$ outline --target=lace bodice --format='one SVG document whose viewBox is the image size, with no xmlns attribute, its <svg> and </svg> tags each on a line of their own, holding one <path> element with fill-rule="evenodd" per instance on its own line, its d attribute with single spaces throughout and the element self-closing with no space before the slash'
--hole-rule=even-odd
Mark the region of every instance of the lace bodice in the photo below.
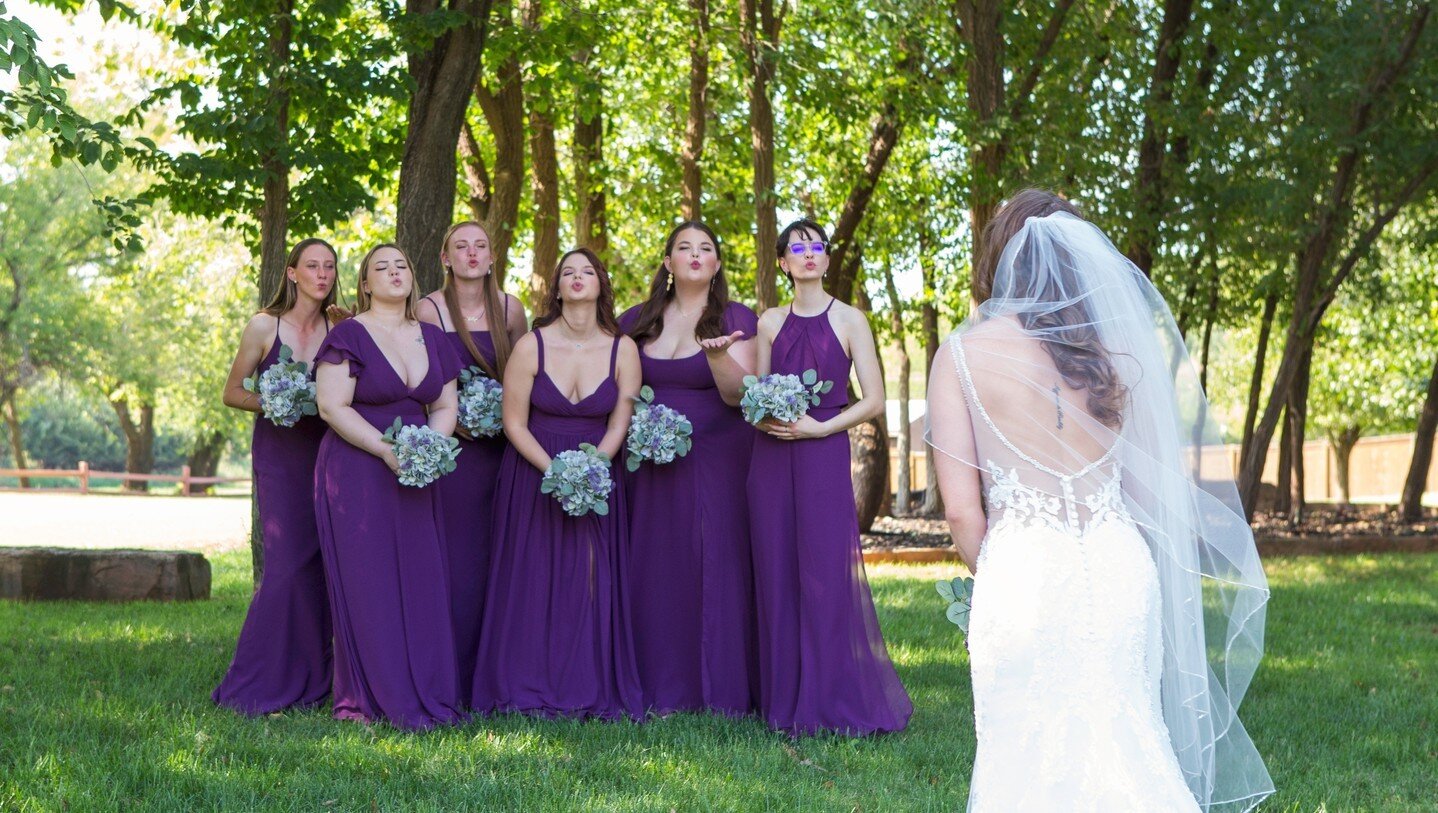
<svg viewBox="0 0 1438 813">
<path fill-rule="evenodd" d="M 1026 526 L 1038 524 L 1066 533 L 1081 536 L 1106 521 L 1114 520 L 1133 524 L 1122 498 L 1120 472 L 1115 464 L 1111 473 L 1096 490 L 1079 497 L 1075 495 L 1072 478 L 1059 478 L 1064 494 L 1054 495 L 1024 483 L 1016 466 L 1006 470 L 990 459 L 984 472 L 985 498 L 989 510 L 991 534 L 1006 524 L 1017 523 Z"/>
</svg>

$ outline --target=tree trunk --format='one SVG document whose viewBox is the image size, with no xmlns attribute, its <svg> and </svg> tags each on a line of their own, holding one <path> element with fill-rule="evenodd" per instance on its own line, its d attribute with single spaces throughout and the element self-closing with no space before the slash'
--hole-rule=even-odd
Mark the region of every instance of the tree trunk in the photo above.
<svg viewBox="0 0 1438 813">
<path fill-rule="evenodd" d="M 866 533 L 870 531 L 889 494 L 889 448 L 884 416 L 881 415 L 849 430 L 851 449 L 851 475 L 855 497 L 855 505 L 860 531 Z"/>
<path fill-rule="evenodd" d="M 554 127 L 546 112 L 536 109 L 536 103 L 542 101 L 542 93 L 532 93 L 527 96 L 531 104 L 529 119 L 531 162 L 531 189 L 533 198 L 534 254 L 530 280 L 531 292 L 538 292 L 532 304 L 535 312 L 539 312 L 539 305 L 548 294 L 548 279 L 559 259 L 559 204 L 558 171 Z"/>
<path fill-rule="evenodd" d="M 900 363 L 899 377 L 898 430 L 897 447 L 899 471 L 893 511 L 894 516 L 907 516 L 911 510 L 912 477 L 910 459 L 912 440 L 910 430 L 911 421 L 909 407 L 910 392 L 911 362 L 907 347 L 902 305 L 893 277 L 891 263 L 884 262 L 885 285 L 890 307 L 890 326 L 894 336 Z"/>
<path fill-rule="evenodd" d="M 496 273 L 502 282 L 507 275 L 509 250 L 513 242 L 519 208 L 524 192 L 525 135 L 523 77 L 517 55 L 511 54 L 501 63 L 496 76 L 496 87 L 493 91 L 481 79 L 475 82 L 473 91 L 495 143 L 495 157 L 492 176 L 492 191 L 487 218 L 483 221 L 491 239 L 491 248 Z M 497 26 L 510 26 L 509 16 L 510 6 L 506 2 L 496 10 Z"/>
<path fill-rule="evenodd" d="M 849 430 L 851 449 L 851 477 L 855 498 L 855 507 L 861 532 L 869 532 L 876 518 L 886 512 L 890 505 L 890 470 L 889 447 L 885 414 L 881 412 L 876 418 Z M 859 286 L 854 306 L 867 313 L 872 312 L 872 306 L 863 288 Z M 858 392 L 846 382 L 850 403 L 858 401 Z M 859 251 L 850 256 L 852 262 L 860 262 Z M 884 377 L 882 356 L 879 360 L 881 381 Z"/>
<path fill-rule="evenodd" d="M 1138 159 L 1139 168 L 1134 190 L 1136 199 L 1134 221 L 1131 227 L 1127 255 L 1146 276 L 1151 275 L 1158 226 L 1164 214 L 1166 196 L 1163 167 L 1169 133 L 1163 122 L 1170 118 L 1167 109 L 1172 103 L 1174 81 L 1181 62 L 1181 45 L 1192 18 L 1192 0 L 1165 0 L 1163 17 L 1158 34 L 1148 95 L 1144 108 L 1143 126 Z"/>
<path fill-rule="evenodd" d="M 858 230 L 883 171 L 900 135 L 901 123 L 897 106 L 887 102 L 872 129 L 867 155 L 861 172 L 845 201 L 831 236 L 831 271 L 825 287 L 840 301 L 849 303 L 853 302 L 861 264 L 857 261 L 847 262 L 850 252 L 854 251 Z M 899 70 L 907 70 L 912 63 L 907 57 L 899 66 Z"/>
<path fill-rule="evenodd" d="M 925 357 L 924 372 L 926 379 L 934 364 L 940 345 L 938 314 L 936 303 L 936 270 L 934 266 L 933 237 L 928 228 L 922 228 L 919 235 L 920 245 L 920 265 L 924 295 L 921 311 L 921 326 L 923 337 Z M 943 511 L 942 502 L 938 487 L 936 467 L 932 450 L 925 447 L 925 493 L 920 512 L 924 517 L 941 517 Z M 927 200 L 921 210 L 927 210 Z"/>
<path fill-rule="evenodd" d="M 1311 352 L 1315 335 L 1324 314 L 1344 281 L 1398 212 L 1421 191 L 1438 168 L 1438 159 L 1421 167 L 1392 192 L 1388 207 L 1379 211 L 1330 274 L 1322 273 L 1333 264 L 1331 257 L 1354 219 L 1352 198 L 1363 150 L 1354 148 L 1339 151 L 1322 196 L 1322 202 L 1297 253 L 1292 316 L 1268 404 L 1256 427 L 1251 445 L 1240 466 L 1238 491 L 1251 519 L 1269 443 L 1276 428 L 1289 391 Z M 1425 4 L 1416 10 L 1392 63 L 1379 62 L 1371 72 L 1352 115 L 1349 127 L 1338 142 L 1357 144 L 1373 123 L 1376 108 L 1402 75 L 1412 58 L 1432 8 Z"/>
<path fill-rule="evenodd" d="M 595 70 L 590 72 L 590 82 L 575 86 L 575 117 L 573 129 L 573 165 L 576 201 L 575 234 L 578 245 L 589 248 L 607 262 L 609 242 L 607 223 L 607 200 L 603 158 L 603 139 L 604 131 L 602 79 Z M 592 57 L 585 53 L 580 60 L 587 68 Z"/>
<path fill-rule="evenodd" d="M 1293 467 L 1291 422 L 1285 410 L 1279 442 L 1279 460 L 1274 509 L 1275 514 L 1286 517 L 1292 514 L 1292 479 Z"/>
<path fill-rule="evenodd" d="M 112 398 L 110 403 L 117 416 L 126 441 L 126 473 L 153 474 L 154 462 L 154 405 L 142 402 L 139 407 L 138 421 L 132 413 L 132 407 L 126 397 Z M 148 483 L 144 481 L 126 481 L 123 486 L 124 491 L 143 492 L 148 491 Z"/>
<path fill-rule="evenodd" d="M 710 25 L 708 0 L 688 0 L 694 15 L 694 26 L 690 41 L 690 60 L 688 109 L 683 146 L 680 157 L 682 173 L 681 211 L 684 220 L 700 220 L 702 210 L 702 178 L 701 163 L 703 155 L 708 110 L 707 101 L 709 78 L 709 35 Z"/>
<path fill-rule="evenodd" d="M 1291 517 L 1291 524 L 1300 524 L 1306 519 L 1306 472 L 1304 446 L 1306 441 L 1307 409 L 1311 375 L 1310 370 L 1312 356 L 1311 350 L 1307 356 L 1291 391 L 1288 415 L 1292 426 L 1293 502 Z"/>
<path fill-rule="evenodd" d="M 533 201 L 533 262 L 530 286 L 532 292 L 539 292 L 532 304 L 539 313 L 539 305 L 548 294 L 547 281 L 559 258 L 559 173 L 553 117 L 554 96 L 545 81 L 537 81 L 526 87 L 526 98 L 531 166 L 531 189 Z M 522 24 L 532 33 L 541 30 L 542 0 L 520 0 Z"/>
<path fill-rule="evenodd" d="M 192 477 L 214 477 L 228 441 L 224 433 L 218 430 L 202 434 L 196 441 L 187 460 Z M 208 484 L 191 488 L 191 495 L 209 494 L 213 492 L 213 485 Z"/>
<path fill-rule="evenodd" d="M 7 390 L 3 400 L 4 412 L 4 419 L 7 426 L 14 468 L 23 470 L 28 468 L 24 447 L 21 423 L 18 416 L 18 411 L 16 403 L 16 394 L 14 390 Z M 18 480 L 18 486 L 23 489 L 31 487 L 29 478 L 22 476 Z"/>
<path fill-rule="evenodd" d="M 462 126 L 458 148 L 463 167 L 466 184 L 469 190 L 468 203 L 472 218 L 479 223 L 488 222 L 493 190 L 481 149 L 473 133 L 470 123 L 466 120 Z"/>
<path fill-rule="evenodd" d="M 1266 298 L 1257 342 L 1255 362 L 1249 391 L 1240 450 L 1240 460 L 1247 459 L 1254 432 L 1254 423 L 1258 412 L 1262 390 L 1265 361 L 1278 300 L 1278 293 L 1270 293 Z"/>
<path fill-rule="evenodd" d="M 272 28 L 269 34 L 271 106 L 275 116 L 275 127 L 270 144 L 262 159 L 263 182 L 260 221 L 260 254 L 259 307 L 265 307 L 284 282 L 284 265 L 287 254 L 288 200 L 288 120 L 291 94 L 289 89 L 290 73 L 289 67 L 293 25 L 292 0 L 278 0 Z"/>
<path fill-rule="evenodd" d="M 1352 450 L 1361 436 L 1362 426 L 1353 425 L 1345 427 L 1328 438 L 1334 450 L 1339 498 L 1339 505 L 1343 507 L 1351 507 L 1350 476 L 1350 462 Z"/>
<path fill-rule="evenodd" d="M 1208 305 L 1204 323 L 1201 345 L 1201 354 L 1199 372 L 1200 388 L 1206 395 L 1208 391 L 1207 384 L 1207 378 L 1209 369 L 1211 341 L 1214 324 L 1217 320 L 1220 290 L 1218 275 L 1218 270 L 1215 266 L 1212 270 L 1213 277 Z"/>
<path fill-rule="evenodd" d="M 1422 497 L 1424 493 L 1432 460 L 1435 432 L 1438 428 L 1438 360 L 1435 364 L 1431 374 L 1423 406 L 1416 429 L 1414 451 L 1405 481 L 1400 504 L 1400 515 L 1405 522 L 1417 522 L 1422 516 Z"/>
<path fill-rule="evenodd" d="M 1003 165 L 1008 147 L 1007 137 L 998 133 L 998 117 L 1005 95 L 1005 45 L 1001 29 L 1004 5 L 1000 0 L 960 0 L 957 5 L 963 34 L 967 42 L 966 85 L 968 106 L 973 117 L 975 137 L 970 145 L 970 232 L 972 244 L 971 257 L 981 257 L 984 250 L 984 233 L 1002 198 Z"/>
<path fill-rule="evenodd" d="M 396 242 L 404 248 L 414 266 L 416 282 L 424 292 L 439 288 L 444 278 L 439 261 L 442 239 L 454 216 L 456 184 L 456 152 L 472 86 L 475 81 L 486 39 L 491 0 L 449 0 L 442 8 L 440 0 L 406 0 L 406 17 L 416 20 L 442 11 L 462 17 L 466 22 L 449 30 L 408 55 L 407 68 L 413 84 L 406 117 L 407 127 L 398 183 Z"/>
<path fill-rule="evenodd" d="M 778 232 L 774 171 L 774 115 L 770 87 L 775 73 L 781 18 L 776 17 L 773 0 L 740 0 L 740 37 L 750 81 L 747 87 L 753 170 L 752 187 L 755 212 L 755 262 L 757 306 L 760 313 L 777 304 L 775 244 Z"/>
</svg>

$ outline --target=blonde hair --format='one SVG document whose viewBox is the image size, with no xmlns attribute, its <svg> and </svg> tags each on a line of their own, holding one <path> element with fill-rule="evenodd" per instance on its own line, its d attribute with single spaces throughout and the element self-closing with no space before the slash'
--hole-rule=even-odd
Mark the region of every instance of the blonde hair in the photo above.
<svg viewBox="0 0 1438 813">
<path fill-rule="evenodd" d="M 286 276 L 282 277 L 281 284 L 268 304 L 261 312 L 278 317 L 295 307 L 298 300 L 297 284 Z M 285 262 L 285 269 L 297 268 L 305 250 L 316 245 L 322 246 L 329 251 L 334 260 L 338 265 L 338 256 L 333 246 L 323 239 L 313 237 L 302 240 L 291 249 Z M 337 285 L 333 285 L 320 305 L 320 312 L 323 313 L 336 301 Z"/>
<path fill-rule="evenodd" d="M 484 281 L 483 300 L 496 360 L 492 370 L 490 364 L 483 356 L 475 343 L 461 311 L 455 289 L 455 278 L 452 267 L 446 263 L 444 281 L 441 288 L 450 320 L 474 362 L 489 375 L 497 380 L 501 379 L 511 351 L 504 297 L 498 278 L 492 267 Z M 486 241 L 490 241 L 488 230 L 481 224 L 471 219 L 453 224 L 444 234 L 441 245 L 441 255 L 447 254 L 451 238 L 462 228 L 472 226 L 481 230 L 485 235 Z"/>
<path fill-rule="evenodd" d="M 356 314 L 368 311 L 371 307 L 371 295 L 365 288 L 366 277 L 371 260 L 378 251 L 387 248 L 391 248 L 399 252 L 411 274 L 412 280 L 411 288 L 405 304 L 405 319 L 418 321 L 418 305 L 420 297 L 412 263 L 404 250 L 394 243 L 380 243 L 371 248 L 365 255 L 359 266 L 356 294 Z"/>
</svg>

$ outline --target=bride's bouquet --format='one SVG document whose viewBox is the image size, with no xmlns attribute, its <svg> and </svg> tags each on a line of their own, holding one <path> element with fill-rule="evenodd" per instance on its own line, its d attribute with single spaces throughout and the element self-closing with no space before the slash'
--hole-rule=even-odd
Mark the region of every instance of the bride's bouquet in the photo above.
<svg viewBox="0 0 1438 813">
<path fill-rule="evenodd" d="M 956 577 L 951 580 L 937 582 L 936 587 L 941 597 L 949 603 L 946 613 L 947 620 L 958 626 L 965 635 L 967 634 L 974 580 L 972 577 Z"/>
<path fill-rule="evenodd" d="M 787 423 L 795 421 L 807 414 L 810 408 L 819 404 L 821 396 L 831 391 L 833 387 L 833 381 L 819 381 L 816 370 L 810 369 L 803 372 L 801 376 L 771 373 L 762 377 L 745 376 L 743 380 L 744 390 L 740 404 L 745 421 L 756 425 L 768 417 Z"/>
<path fill-rule="evenodd" d="M 392 445 L 400 467 L 398 478 L 401 484 L 413 487 L 423 487 L 456 469 L 456 460 L 461 451 L 458 440 L 444 435 L 425 425 L 405 425 L 400 417 L 396 417 L 394 424 L 383 433 L 382 439 Z"/>
<path fill-rule="evenodd" d="M 646 385 L 641 388 L 640 395 L 635 398 L 636 405 L 627 436 L 626 447 L 629 453 L 626 462 L 626 469 L 631 472 L 636 471 L 645 460 L 661 465 L 671 463 L 678 457 L 686 456 L 692 447 L 692 425 L 685 415 L 663 404 L 655 404 L 653 389 Z"/>
<path fill-rule="evenodd" d="M 251 376 L 244 379 L 243 388 L 259 396 L 262 415 L 279 427 L 293 427 L 302 417 L 317 415 L 316 386 L 309 376 L 306 363 L 293 360 L 291 348 L 281 344 L 276 363 L 257 376 Z"/>
<path fill-rule="evenodd" d="M 460 373 L 458 423 L 474 437 L 495 437 L 502 431 L 501 413 L 502 397 L 502 387 L 499 382 L 485 375 L 479 366 L 471 366 Z"/>
<path fill-rule="evenodd" d="M 591 512 L 603 516 L 609 513 L 608 497 L 613 487 L 610 471 L 610 459 L 591 444 L 585 443 L 575 450 L 566 450 L 554 456 L 541 481 L 540 493 L 553 494 L 567 515 L 578 517 Z"/>
</svg>

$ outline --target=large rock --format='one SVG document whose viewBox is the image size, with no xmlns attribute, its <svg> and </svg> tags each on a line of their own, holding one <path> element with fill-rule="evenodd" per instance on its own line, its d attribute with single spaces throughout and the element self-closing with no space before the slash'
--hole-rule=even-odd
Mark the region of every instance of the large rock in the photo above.
<svg viewBox="0 0 1438 813">
<path fill-rule="evenodd" d="M 204 556 L 196 552 L 110 549 L 103 550 L 55 548 L 0 547 L 0 598 L 33 601 L 71 600 L 116 602 L 144 600 L 159 601 L 184 601 L 210 598 L 211 568 Z"/>
</svg>

